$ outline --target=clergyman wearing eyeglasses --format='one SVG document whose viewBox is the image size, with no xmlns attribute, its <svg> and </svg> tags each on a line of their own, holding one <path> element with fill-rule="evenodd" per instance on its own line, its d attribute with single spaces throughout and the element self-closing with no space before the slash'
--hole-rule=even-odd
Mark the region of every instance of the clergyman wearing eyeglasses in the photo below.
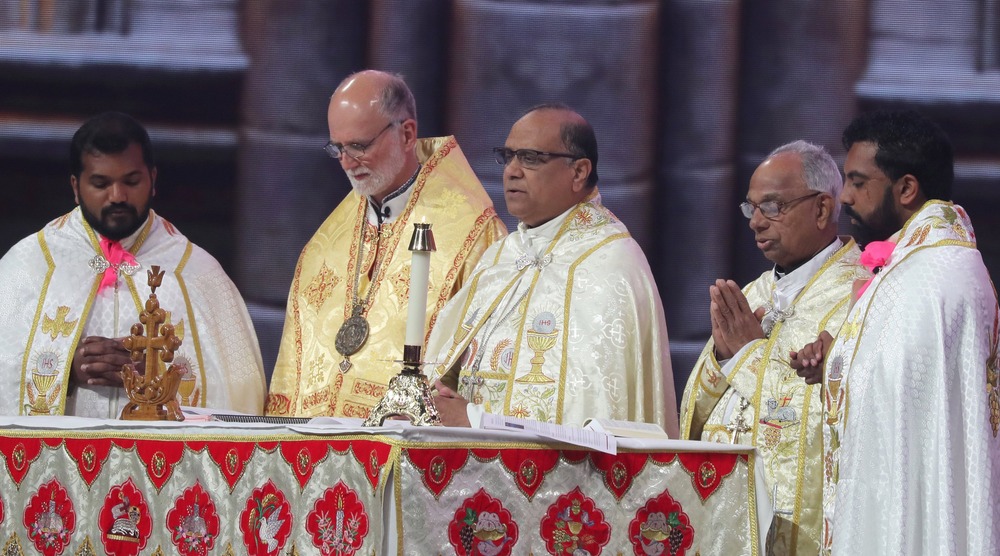
<svg viewBox="0 0 1000 556">
<path fill-rule="evenodd" d="M 365 417 L 380 399 L 390 378 L 400 370 L 392 361 L 402 358 L 409 291 L 410 240 L 414 222 L 431 223 L 438 250 L 431 256 L 426 329 L 430 330 L 442 306 L 464 284 L 486 247 L 507 233 L 484 189 L 470 167 L 453 136 L 419 140 L 414 97 L 400 76 L 369 70 L 346 77 L 332 95 L 328 109 L 329 141 L 317 155 L 337 159 L 353 188 L 303 248 L 293 276 L 278 359 L 271 382 L 266 410 L 269 415 Z"/>
<path fill-rule="evenodd" d="M 823 148 L 800 140 L 775 149 L 758 167 L 751 178 L 745 202 L 739 206 L 754 233 L 757 246 L 774 266 L 741 290 L 732 280 L 718 280 L 709 287 L 712 335 L 690 375 L 681 403 L 681 438 L 755 445 L 759 452 L 758 464 L 764 470 L 775 514 L 769 539 L 770 554 L 819 554 L 822 529 L 822 408 L 830 394 L 800 379 L 789 364 L 790 352 L 813 340 L 825 329 L 836 335 L 849 310 L 854 280 L 867 273 L 858 263 L 860 252 L 853 239 L 837 237 L 839 198 L 843 183 L 836 163 Z"/>
<path fill-rule="evenodd" d="M 598 149 L 593 129 L 579 114 L 562 105 L 544 105 L 531 110 L 514 124 L 504 145 L 494 150 L 503 170 L 504 197 L 508 211 L 520 221 L 516 231 L 487 250 L 468 283 L 442 311 L 428 343 L 428 359 L 439 363 L 425 370 L 436 381 L 437 407 L 446 425 L 473 426 L 486 412 L 580 426 L 589 416 L 658 423 L 673 437 L 677 437 L 677 416 L 665 318 L 657 289 L 643 252 L 622 223 L 602 205 L 597 186 Z"/>
</svg>

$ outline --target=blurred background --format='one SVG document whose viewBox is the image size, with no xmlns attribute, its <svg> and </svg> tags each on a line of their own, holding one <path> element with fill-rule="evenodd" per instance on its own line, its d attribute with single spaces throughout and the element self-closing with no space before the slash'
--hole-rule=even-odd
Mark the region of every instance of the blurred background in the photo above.
<svg viewBox="0 0 1000 556">
<path fill-rule="evenodd" d="M 148 126 L 160 166 L 155 209 L 219 260 L 242 291 L 255 321 L 268 374 L 276 357 L 287 293 L 298 254 L 315 229 L 350 189 L 338 163 L 325 155 L 327 97 L 349 72 L 369 67 L 403 73 L 417 98 L 420 136 L 455 135 L 509 227 L 515 225 L 503 206 L 500 169 L 489 148 L 503 144 L 510 126 L 525 109 L 540 102 L 561 101 L 573 106 L 593 124 L 599 141 L 601 188 L 605 201 L 642 244 L 655 274 L 667 316 L 678 395 L 710 331 L 707 289 L 716 277 L 746 283 L 768 268 L 738 210 L 753 169 L 773 147 L 800 138 L 825 145 L 842 164 L 841 131 L 858 112 L 879 108 L 914 107 L 937 121 L 949 133 L 956 150 L 955 201 L 967 207 L 992 274 L 1000 268 L 1000 0 L 577 0 L 0 0 L 0 253 L 75 205 L 69 185 L 68 142 L 84 119 L 104 110 L 125 110 Z"/>
</svg>

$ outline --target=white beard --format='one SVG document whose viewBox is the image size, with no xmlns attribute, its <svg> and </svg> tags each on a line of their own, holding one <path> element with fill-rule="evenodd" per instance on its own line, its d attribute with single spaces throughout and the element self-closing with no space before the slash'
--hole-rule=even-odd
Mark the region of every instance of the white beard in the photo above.
<svg viewBox="0 0 1000 556">
<path fill-rule="evenodd" d="M 386 190 L 405 165 L 405 152 L 396 146 L 380 168 L 376 168 L 363 166 L 356 168 L 352 171 L 346 172 L 353 189 L 361 195 L 368 197 L 381 193 L 387 194 L 392 192 Z M 362 180 L 355 179 L 354 173 L 368 173 L 369 175 Z"/>
</svg>

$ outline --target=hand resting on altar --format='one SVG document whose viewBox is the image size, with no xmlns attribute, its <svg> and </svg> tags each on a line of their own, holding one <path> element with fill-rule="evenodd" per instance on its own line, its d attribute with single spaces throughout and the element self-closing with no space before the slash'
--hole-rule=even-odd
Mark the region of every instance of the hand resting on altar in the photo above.
<svg viewBox="0 0 1000 556">
<path fill-rule="evenodd" d="M 434 396 L 434 404 L 437 409 L 443 425 L 455 427 L 470 427 L 471 425 L 467 411 L 468 401 L 462 397 L 456 392 L 438 380 L 434 384 L 436 392 Z"/>
</svg>

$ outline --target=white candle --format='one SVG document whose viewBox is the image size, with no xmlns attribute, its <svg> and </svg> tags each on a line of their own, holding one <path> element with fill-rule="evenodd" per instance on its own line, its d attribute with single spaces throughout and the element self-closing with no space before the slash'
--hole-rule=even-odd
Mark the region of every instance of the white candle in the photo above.
<svg viewBox="0 0 1000 556">
<path fill-rule="evenodd" d="M 404 345 L 418 346 L 423 347 L 424 339 L 424 328 L 426 313 L 430 260 L 431 251 L 412 251 L 408 306 L 408 312 Z"/>
</svg>

